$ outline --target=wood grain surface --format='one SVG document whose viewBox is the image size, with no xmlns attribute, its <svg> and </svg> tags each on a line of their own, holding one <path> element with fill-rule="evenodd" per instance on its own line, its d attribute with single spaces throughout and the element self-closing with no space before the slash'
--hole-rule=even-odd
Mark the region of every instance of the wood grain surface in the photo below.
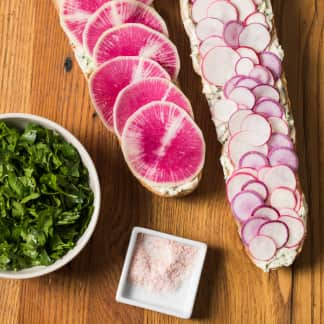
<svg viewBox="0 0 324 324">
<path fill-rule="evenodd" d="M 60 28 L 57 14 L 50 0 L 0 0 L 0 112 L 24 112 L 38 114 L 54 120 L 70 130 L 84 143 L 96 163 L 102 184 L 103 204 L 99 223 L 91 241 L 78 258 L 61 270 L 42 278 L 24 281 L 0 280 L 0 324 L 49 324 L 53 323 L 76 324 L 181 323 L 182 321 L 171 317 L 116 303 L 114 298 L 132 226 L 143 226 L 206 242 L 209 249 L 192 321 L 186 323 L 253 324 L 272 323 L 324 324 L 324 221 L 323 216 L 324 182 L 324 109 L 324 0 L 274 0 L 273 3 L 280 40 L 286 52 L 285 66 L 297 129 L 298 149 L 301 162 L 301 176 L 310 206 L 308 237 L 303 251 L 292 268 L 265 274 L 252 265 L 244 253 L 225 196 L 225 189 L 219 160 L 220 149 L 201 89 L 200 81 L 193 71 L 189 54 L 189 44 L 181 23 L 178 0 L 155 0 L 156 7 L 167 23 L 171 37 L 178 47 L 182 61 L 180 80 L 181 87 L 191 100 L 198 123 L 203 130 L 207 143 L 207 161 L 201 185 L 195 193 L 184 199 L 165 199 L 154 196 L 139 185 L 131 175 L 124 162 L 116 139 L 103 127 L 90 104 L 87 85 L 75 61 L 71 73 L 66 73 L 63 68 L 65 58 L 73 55 L 66 38 Z"/>
</svg>

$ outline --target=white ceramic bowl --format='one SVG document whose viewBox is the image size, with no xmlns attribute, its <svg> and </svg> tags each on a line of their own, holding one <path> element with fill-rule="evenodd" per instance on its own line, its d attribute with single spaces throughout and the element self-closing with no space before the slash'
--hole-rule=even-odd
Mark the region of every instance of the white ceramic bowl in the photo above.
<svg viewBox="0 0 324 324">
<path fill-rule="evenodd" d="M 74 248 L 72 249 L 60 259 L 48 266 L 38 266 L 25 269 L 18 271 L 0 271 L 0 278 L 17 279 L 25 279 L 37 277 L 53 272 L 67 264 L 80 253 L 87 243 L 92 235 L 96 226 L 98 220 L 101 201 L 101 195 L 99 179 L 94 163 L 84 147 L 74 135 L 64 128 L 56 123 L 45 118 L 30 114 L 14 113 L 10 113 L 6 114 L 0 114 L 0 120 L 7 122 L 11 125 L 15 126 L 18 128 L 24 128 L 29 123 L 35 123 L 41 125 L 42 127 L 54 130 L 61 135 L 64 139 L 75 147 L 79 153 L 84 166 L 89 170 L 89 183 L 94 195 L 94 211 L 88 226 L 86 230 L 77 242 Z"/>
</svg>

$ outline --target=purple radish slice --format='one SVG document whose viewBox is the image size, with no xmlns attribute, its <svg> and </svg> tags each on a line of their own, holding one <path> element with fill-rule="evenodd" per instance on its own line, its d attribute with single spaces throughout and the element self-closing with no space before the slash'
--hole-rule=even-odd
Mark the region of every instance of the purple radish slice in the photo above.
<svg viewBox="0 0 324 324">
<path fill-rule="evenodd" d="M 229 120 L 229 125 L 228 125 L 231 136 L 232 135 L 237 134 L 235 133 L 240 132 L 242 123 L 245 118 L 254 113 L 250 110 L 239 110 L 234 113 Z"/>
<path fill-rule="evenodd" d="M 239 60 L 235 67 L 236 74 L 240 75 L 244 75 L 248 76 L 251 71 L 252 71 L 254 67 L 254 63 L 250 58 L 246 58 L 244 57 L 240 59 Z M 256 85 L 258 85 L 257 83 Z"/>
<path fill-rule="evenodd" d="M 286 165 L 292 169 L 292 170 L 297 171 L 298 169 L 298 164 L 299 164 L 297 155 L 296 155 L 295 151 L 289 148 L 282 147 L 275 149 L 271 150 L 269 155 L 269 159 L 271 166 L 284 165 Z"/>
<path fill-rule="evenodd" d="M 218 19 L 214 18 L 207 17 L 199 21 L 197 25 L 196 26 L 196 34 L 197 38 L 201 41 L 203 41 L 209 37 L 214 36 L 218 36 L 222 37 L 223 33 L 224 26 L 223 22 Z"/>
<path fill-rule="evenodd" d="M 271 99 L 265 99 L 260 101 L 255 105 L 254 110 L 255 112 L 264 116 L 268 118 L 271 117 L 277 117 L 281 118 L 282 117 L 284 113 L 284 109 L 280 103 Z"/>
<path fill-rule="evenodd" d="M 172 103 L 160 102 L 154 102 L 144 106 L 135 112 L 127 121 L 122 135 L 121 144 L 123 153 L 126 161 L 133 174 L 143 183 L 150 186 L 174 186 L 186 183 L 200 174 L 204 165 L 205 151 L 205 145 L 203 136 L 201 131 L 188 114 L 181 108 Z"/>
<path fill-rule="evenodd" d="M 294 145 L 290 137 L 282 134 L 277 133 L 273 133 L 268 143 L 270 151 L 274 150 L 278 148 L 286 148 L 293 149 L 294 147 Z"/>
<path fill-rule="evenodd" d="M 252 180 L 250 181 L 244 185 L 243 184 L 242 190 L 247 191 L 251 191 L 256 193 L 260 195 L 264 201 L 268 198 L 268 190 L 266 186 L 261 182 L 257 180 Z"/>
<path fill-rule="evenodd" d="M 254 170 L 258 170 L 264 167 L 269 166 L 269 161 L 267 156 L 259 152 L 254 152 L 252 151 L 247 153 L 242 156 L 239 162 L 239 167 L 242 168 L 246 167 L 256 169 Z"/>
<path fill-rule="evenodd" d="M 243 225 L 241 231 L 241 237 L 244 243 L 244 244 L 248 245 L 258 234 L 260 227 L 264 224 L 268 222 L 268 218 L 258 217 L 252 217 L 254 218 L 249 218 Z"/>
<path fill-rule="evenodd" d="M 230 21 L 226 23 L 223 29 L 223 38 L 227 45 L 235 49 L 239 47 L 239 36 L 244 27 L 241 23 L 235 20 L 234 21 Z"/>
<path fill-rule="evenodd" d="M 289 233 L 288 226 L 284 223 L 280 221 L 269 221 L 269 222 L 262 224 L 260 228 L 259 229 L 259 235 L 263 235 L 272 238 L 276 245 L 277 249 L 279 249 L 283 247 L 287 242 L 289 237 Z"/>
<path fill-rule="evenodd" d="M 255 103 L 255 98 L 253 94 L 249 89 L 242 87 L 237 87 L 230 93 L 229 98 L 229 99 L 240 105 L 244 105 L 246 107 L 250 109 L 252 109 Z"/>
<path fill-rule="evenodd" d="M 249 76 L 258 80 L 263 84 L 273 84 L 273 78 L 271 72 L 267 69 L 261 65 L 257 65 L 250 71 Z"/>
<path fill-rule="evenodd" d="M 213 85 L 218 86 L 223 86 L 235 73 L 235 63 L 239 60 L 239 56 L 234 50 L 229 47 L 216 47 L 208 52 L 203 59 L 202 64 L 202 74 L 206 81 Z"/>
<path fill-rule="evenodd" d="M 274 208 L 271 206 L 264 205 L 257 208 L 257 209 L 253 211 L 253 217 L 261 217 L 266 218 L 269 220 L 275 220 L 279 219 L 280 215 L 278 211 Z"/>
<path fill-rule="evenodd" d="M 128 118 L 141 107 L 153 101 L 162 101 L 171 102 L 184 109 L 189 115 L 193 116 L 192 108 L 190 102 L 177 86 L 168 80 L 160 78 L 148 78 L 129 85 L 119 92 L 113 109 L 115 133 L 120 137 Z"/>
<path fill-rule="evenodd" d="M 265 261 L 263 262 L 269 261 L 275 256 L 277 249 L 275 242 L 270 237 L 262 235 L 259 235 L 252 239 L 249 245 L 249 252 L 252 257 L 253 258 L 260 261 Z"/>
<path fill-rule="evenodd" d="M 242 21 L 243 21 L 256 10 L 256 7 L 253 1 L 251 0 L 244 0 L 246 1 L 238 0 L 231 0 L 231 3 L 237 8 L 239 15 L 239 20 Z"/>
<path fill-rule="evenodd" d="M 243 173 L 239 172 L 234 174 L 227 180 L 226 186 L 227 194 L 228 201 L 231 202 L 235 195 L 240 192 L 242 191 L 242 187 L 247 183 L 252 180 L 256 180 L 255 176 L 251 175 L 252 174 L 241 172 Z"/>
<path fill-rule="evenodd" d="M 258 53 L 263 52 L 268 46 L 270 44 L 271 38 L 270 34 L 266 27 L 265 27 L 261 24 L 257 23 L 253 23 L 246 26 L 245 27 L 241 33 L 239 38 L 240 46 L 244 46 L 249 47 L 256 51 Z"/>
<path fill-rule="evenodd" d="M 267 22 L 266 19 L 265 15 L 259 12 L 255 12 L 246 17 L 245 22 L 246 26 L 247 25 L 254 23 L 257 23 L 262 25 L 268 29 L 269 27 Z"/>
<path fill-rule="evenodd" d="M 272 99 L 273 100 L 279 102 L 280 98 L 280 96 L 278 90 L 273 87 L 273 86 L 261 84 L 262 85 L 257 85 L 253 90 L 253 92 L 257 99 L 264 98 Z"/>
<path fill-rule="evenodd" d="M 289 216 L 281 216 L 279 220 L 286 224 L 288 228 L 289 234 L 289 238 L 285 246 L 288 248 L 294 248 L 298 246 L 303 240 L 305 235 L 306 230 L 305 229 L 305 225 L 302 219 Z"/>
<path fill-rule="evenodd" d="M 289 216 L 297 218 L 299 218 L 299 216 L 297 212 L 295 211 L 297 210 L 286 208 L 281 208 L 283 209 L 279 209 L 279 212 L 281 216 Z"/>
<path fill-rule="evenodd" d="M 277 117 L 269 117 L 268 120 L 271 126 L 273 133 L 279 133 L 287 136 L 289 133 L 289 127 L 287 122 L 281 118 Z"/>
<path fill-rule="evenodd" d="M 292 190 L 296 190 L 296 180 L 295 173 L 288 167 L 284 165 L 280 165 L 282 166 L 277 166 L 273 167 L 268 171 L 265 173 L 263 181 L 267 186 L 271 193 L 272 192 L 277 188 L 282 187 L 286 187 Z"/>
<path fill-rule="evenodd" d="M 282 73 L 282 62 L 280 58 L 275 54 L 272 52 L 267 51 L 260 54 L 260 58 L 261 64 L 269 70 L 270 70 L 276 80 L 278 80 L 280 77 Z"/>
<path fill-rule="evenodd" d="M 138 57 L 117 57 L 100 66 L 92 75 L 89 80 L 89 86 L 92 102 L 105 125 L 109 130 L 113 131 L 113 109 L 117 96 L 121 90 L 130 84 L 151 77 L 156 77 L 170 79 L 169 75 L 159 64 L 152 60 Z"/>
<path fill-rule="evenodd" d="M 294 191 L 289 188 L 285 187 L 278 187 L 272 191 L 270 198 L 270 202 L 273 207 L 279 210 L 279 209 L 284 208 L 293 209 L 296 207 L 297 201 L 296 196 Z"/>
<path fill-rule="evenodd" d="M 230 94 L 234 89 L 235 88 L 237 83 L 245 77 L 240 75 L 235 75 L 226 82 L 223 88 L 224 93 L 225 97 L 227 97 L 228 98 Z M 234 68 L 235 70 L 235 67 Z"/>
<path fill-rule="evenodd" d="M 234 112 L 238 110 L 238 105 L 234 102 L 230 100 L 224 99 L 215 102 L 211 108 L 212 119 L 215 120 L 223 121 L 224 122 L 228 122 L 228 121 Z"/>
<path fill-rule="evenodd" d="M 220 20 L 224 23 L 226 23 L 233 20 L 237 20 L 238 18 L 238 14 L 237 10 L 232 4 L 227 1 L 222 0 L 219 0 L 212 2 L 209 6 L 207 10 L 207 16 L 209 17 L 216 18 Z"/>
<path fill-rule="evenodd" d="M 246 57 L 251 59 L 256 65 L 260 64 L 259 58 L 257 53 L 251 48 L 242 46 L 241 46 L 236 50 L 241 57 Z"/>
<path fill-rule="evenodd" d="M 215 47 L 222 46 L 226 46 L 226 44 L 222 37 L 218 36 L 211 36 L 207 38 L 199 45 L 199 51 L 201 56 L 204 57 L 209 51 Z"/>
<path fill-rule="evenodd" d="M 260 81 L 249 77 L 243 77 L 237 82 L 236 86 L 239 87 L 244 87 L 250 89 L 250 90 L 255 88 L 256 87 L 260 84 Z M 244 60 L 247 58 L 243 58 Z"/>
<path fill-rule="evenodd" d="M 211 6 L 209 5 L 215 1 L 216 0 L 196 0 L 193 5 L 192 7 L 191 14 L 193 21 L 197 23 L 204 18 L 208 17 L 207 12 L 209 6 Z"/>
<path fill-rule="evenodd" d="M 114 58 L 121 56 L 138 56 L 151 59 L 158 63 L 168 72 L 172 79 L 176 79 L 178 75 L 180 67 L 180 61 L 177 49 L 173 43 L 164 35 L 144 25 L 140 24 L 131 23 L 112 28 L 103 33 L 96 45 L 94 51 L 94 60 L 96 65 L 98 66 Z"/>
<path fill-rule="evenodd" d="M 109 29 L 125 23 L 139 23 L 164 34 L 168 36 L 168 31 L 165 23 L 161 16 L 152 8 L 140 2 L 132 0 L 117 0 L 115 1 L 105 1 L 106 3 L 97 10 L 89 19 L 85 27 L 83 34 L 83 45 L 88 53 L 92 56 L 96 44 L 101 35 Z"/>
<path fill-rule="evenodd" d="M 255 177 L 256 178 L 258 174 L 258 173 L 255 169 L 249 168 L 242 168 L 234 170 L 233 174 L 232 175 L 236 174 L 236 175 L 240 173 L 246 173 L 251 175 Z"/>
<path fill-rule="evenodd" d="M 233 199 L 231 203 L 232 209 L 235 216 L 240 222 L 243 222 L 250 218 L 254 210 L 258 207 L 264 204 L 264 202 L 261 196 L 256 193 L 252 191 L 244 191 L 236 194 Z"/>
<path fill-rule="evenodd" d="M 266 174 L 270 169 L 271 171 L 271 167 L 269 166 L 270 167 L 265 166 L 267 167 L 262 167 L 262 168 L 258 170 L 258 176 L 259 180 L 264 181 L 264 178 Z"/>
</svg>

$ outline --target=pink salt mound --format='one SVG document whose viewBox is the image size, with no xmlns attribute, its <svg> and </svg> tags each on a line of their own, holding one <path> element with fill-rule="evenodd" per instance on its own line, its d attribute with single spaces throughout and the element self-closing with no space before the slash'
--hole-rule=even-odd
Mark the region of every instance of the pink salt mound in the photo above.
<svg viewBox="0 0 324 324">
<path fill-rule="evenodd" d="M 168 293 L 176 291 L 180 287 L 182 283 L 190 273 L 194 264 L 197 252 L 197 248 L 174 241 L 151 235 L 139 234 L 137 240 L 135 248 L 128 278 L 131 283 L 142 287 L 150 291 L 157 293 Z"/>
</svg>

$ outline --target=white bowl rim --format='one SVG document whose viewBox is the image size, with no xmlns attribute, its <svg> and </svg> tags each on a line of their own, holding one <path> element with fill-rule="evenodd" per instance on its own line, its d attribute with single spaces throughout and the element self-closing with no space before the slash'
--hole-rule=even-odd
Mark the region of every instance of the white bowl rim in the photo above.
<svg viewBox="0 0 324 324">
<path fill-rule="evenodd" d="M 93 183 L 92 188 L 94 195 L 94 210 L 87 228 L 80 238 L 77 241 L 75 246 L 62 257 L 49 266 L 37 266 L 17 271 L 8 271 L 0 270 L 0 278 L 9 279 L 28 279 L 42 276 L 60 269 L 74 259 L 83 249 L 89 241 L 94 231 L 98 221 L 100 211 L 101 199 L 101 194 L 99 177 L 94 163 L 88 152 L 80 141 L 69 131 L 59 124 L 44 117 L 32 114 L 24 113 L 5 113 L 0 115 L 0 121 L 8 120 L 12 120 L 32 122 L 39 124 L 43 127 L 57 131 L 65 140 L 73 145 L 77 150 L 85 167 L 88 169 L 89 175 L 89 182 Z"/>
</svg>

